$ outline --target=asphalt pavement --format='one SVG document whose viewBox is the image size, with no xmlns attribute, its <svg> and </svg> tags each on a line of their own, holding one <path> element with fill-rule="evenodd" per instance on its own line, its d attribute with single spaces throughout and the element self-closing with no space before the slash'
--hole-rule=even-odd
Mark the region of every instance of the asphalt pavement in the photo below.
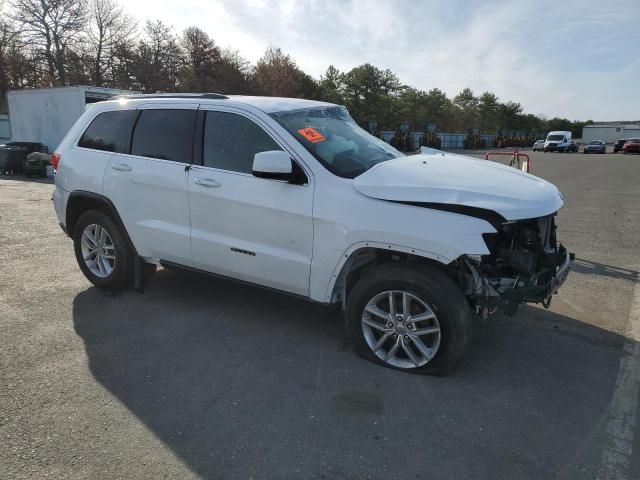
<svg viewBox="0 0 640 480">
<path fill-rule="evenodd" d="M 77 267 L 71 242 L 58 227 L 51 202 L 52 183 L 0 176 L 0 479 L 47 478 L 376 479 L 380 478 L 417 479 L 640 479 L 640 188 L 640 156 L 533 153 L 532 172 L 555 183 L 564 193 L 566 204 L 558 216 L 559 237 L 576 255 L 574 270 L 548 310 L 535 306 L 523 306 L 515 317 L 498 316 L 476 323 L 472 348 L 454 375 L 444 378 L 412 375 L 383 368 L 356 357 L 346 340 L 341 314 L 309 303 L 256 288 L 204 276 L 161 270 L 149 281 L 144 295 L 129 291 L 113 295 L 90 286 Z"/>
</svg>

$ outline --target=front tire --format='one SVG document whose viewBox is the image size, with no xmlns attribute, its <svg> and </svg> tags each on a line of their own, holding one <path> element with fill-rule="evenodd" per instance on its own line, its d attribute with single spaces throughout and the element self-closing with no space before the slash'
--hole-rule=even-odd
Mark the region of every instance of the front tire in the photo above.
<svg viewBox="0 0 640 480">
<path fill-rule="evenodd" d="M 125 288 L 131 285 L 133 269 L 133 254 L 123 233 L 111 217 L 99 210 L 89 210 L 81 215 L 76 224 L 73 235 L 76 258 L 81 269 L 88 280 L 98 288 L 116 290 Z"/>
<path fill-rule="evenodd" d="M 470 311 L 466 300 L 455 283 L 444 273 L 435 267 L 427 265 L 388 264 L 376 268 L 370 275 L 363 276 L 349 292 L 346 309 L 346 324 L 347 332 L 356 352 L 362 357 L 387 367 L 414 373 L 444 376 L 452 372 L 467 349 L 472 336 L 472 324 Z"/>
</svg>

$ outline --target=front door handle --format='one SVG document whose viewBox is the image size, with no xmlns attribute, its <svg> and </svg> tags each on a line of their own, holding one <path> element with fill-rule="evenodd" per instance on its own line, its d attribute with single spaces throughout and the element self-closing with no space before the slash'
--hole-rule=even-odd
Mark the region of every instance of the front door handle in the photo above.
<svg viewBox="0 0 640 480">
<path fill-rule="evenodd" d="M 221 185 L 220 183 L 213 179 L 209 178 L 195 178 L 194 181 L 195 184 L 200 185 L 206 187 L 220 187 Z"/>
<path fill-rule="evenodd" d="M 120 171 L 131 171 L 132 169 L 129 165 L 121 163 L 117 164 L 113 164 L 112 166 L 112 169 Z"/>
</svg>

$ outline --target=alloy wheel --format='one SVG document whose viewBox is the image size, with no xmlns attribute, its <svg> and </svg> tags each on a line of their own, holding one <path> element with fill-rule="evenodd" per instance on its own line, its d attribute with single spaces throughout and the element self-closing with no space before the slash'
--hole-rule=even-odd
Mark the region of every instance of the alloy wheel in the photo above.
<svg viewBox="0 0 640 480">
<path fill-rule="evenodd" d="M 431 361 L 438 351 L 441 341 L 441 329 L 434 309 L 416 295 L 406 291 L 394 290 L 380 293 L 371 298 L 365 307 L 362 316 L 362 329 L 364 337 L 370 349 L 380 359 L 390 365 L 400 368 L 408 369 L 421 367 Z"/>
<path fill-rule="evenodd" d="M 115 249 L 111 237 L 105 228 L 96 224 L 90 224 L 84 228 L 81 239 L 81 248 L 82 254 L 86 267 L 96 276 L 100 278 L 107 278 L 113 271 L 116 262 Z"/>
</svg>

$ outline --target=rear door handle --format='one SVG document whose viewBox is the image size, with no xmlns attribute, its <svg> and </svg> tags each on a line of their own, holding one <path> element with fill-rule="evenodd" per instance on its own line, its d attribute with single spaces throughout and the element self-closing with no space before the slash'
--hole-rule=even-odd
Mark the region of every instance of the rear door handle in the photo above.
<svg viewBox="0 0 640 480">
<path fill-rule="evenodd" d="M 121 163 L 117 164 L 113 164 L 112 166 L 112 169 L 120 171 L 131 171 L 132 169 L 129 165 Z"/>
<path fill-rule="evenodd" d="M 194 181 L 195 184 L 200 185 L 206 187 L 220 187 L 221 185 L 220 183 L 213 179 L 209 178 L 195 178 Z"/>
</svg>

